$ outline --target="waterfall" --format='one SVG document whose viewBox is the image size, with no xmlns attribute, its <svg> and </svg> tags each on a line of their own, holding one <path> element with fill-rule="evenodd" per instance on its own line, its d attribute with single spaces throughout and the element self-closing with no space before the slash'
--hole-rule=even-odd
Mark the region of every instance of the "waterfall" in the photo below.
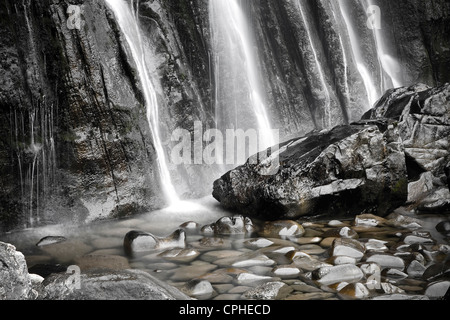
<svg viewBox="0 0 450 320">
<path fill-rule="evenodd" d="M 303 0 L 297 0 L 296 3 L 302 18 L 308 37 L 309 42 L 314 58 L 314 59 L 322 87 L 325 100 L 325 106 L 324 110 L 325 114 L 324 121 L 325 127 L 329 128 L 332 126 L 331 111 L 331 98 L 330 94 L 323 69 L 320 61 L 319 60 L 317 50 L 314 44 L 311 33 L 310 27 L 302 7 Z"/>
<path fill-rule="evenodd" d="M 374 105 L 379 98 L 380 94 L 377 89 L 373 82 L 373 78 L 371 73 L 366 65 L 360 46 L 361 41 L 358 36 L 354 26 L 350 18 L 350 15 L 346 7 L 349 3 L 343 4 L 349 0 L 339 0 L 338 3 L 341 14 L 345 23 L 351 46 L 356 65 L 364 83 L 368 100 L 370 104 L 370 106 Z"/>
<path fill-rule="evenodd" d="M 131 51 L 132 57 L 136 65 L 146 104 L 147 114 L 147 118 L 157 156 L 157 162 L 164 194 L 169 205 L 177 204 L 180 200 L 173 184 L 167 162 L 167 157 L 163 147 L 159 125 L 159 107 L 155 88 L 151 80 L 150 73 L 148 69 L 147 61 L 149 53 L 146 49 L 142 33 L 140 28 L 136 11 L 128 4 L 124 1 L 120 0 L 106 0 L 106 2 L 114 13 L 120 28 L 125 37 Z"/>
<path fill-rule="evenodd" d="M 255 52 L 247 19 L 237 0 L 214 0 L 209 2 L 209 6 L 213 52 L 213 60 L 215 76 L 215 91 L 216 122 L 219 129 L 259 129 L 260 136 L 259 149 L 262 150 L 275 145 L 278 141 L 273 136 L 260 81 L 261 76 L 258 70 L 257 52 Z M 253 124 L 258 128 L 252 127 Z"/>
<path fill-rule="evenodd" d="M 387 76 L 388 77 L 382 76 L 382 80 L 381 87 L 383 92 L 388 89 L 394 87 L 398 87 L 402 86 L 401 74 L 401 68 L 398 62 L 389 52 L 382 33 L 383 31 L 382 25 L 381 28 L 376 27 L 372 28 L 373 34 L 377 49 L 378 57 L 382 70 L 380 71 L 384 71 Z M 376 11 L 372 12 L 367 12 L 369 10 L 374 7 L 374 2 L 371 0 L 362 0 L 361 4 L 362 4 L 365 9 L 368 14 L 382 14 Z"/>
</svg>

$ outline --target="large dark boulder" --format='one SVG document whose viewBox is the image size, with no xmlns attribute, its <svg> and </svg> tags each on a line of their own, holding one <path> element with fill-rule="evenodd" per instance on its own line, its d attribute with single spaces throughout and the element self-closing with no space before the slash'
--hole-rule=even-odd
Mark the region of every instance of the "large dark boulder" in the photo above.
<svg viewBox="0 0 450 320">
<path fill-rule="evenodd" d="M 316 132 L 304 137 L 292 140 L 281 146 L 278 159 L 274 158 L 280 165 L 278 172 L 273 175 L 262 175 L 261 170 L 264 165 L 264 161 L 249 161 L 244 165 L 229 172 L 215 182 L 213 196 L 225 207 L 245 214 L 267 218 L 296 218 L 307 215 L 329 214 L 333 215 L 346 214 L 358 214 L 364 211 L 369 211 L 382 215 L 388 214 L 390 210 L 406 201 L 408 184 L 404 152 L 396 126 L 389 120 L 381 121 L 365 121 L 349 125 L 340 126 L 328 131 Z"/>
</svg>

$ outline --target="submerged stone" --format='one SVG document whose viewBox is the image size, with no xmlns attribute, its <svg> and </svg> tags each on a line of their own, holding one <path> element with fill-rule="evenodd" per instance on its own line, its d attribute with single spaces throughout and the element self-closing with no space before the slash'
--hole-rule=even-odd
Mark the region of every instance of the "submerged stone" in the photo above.
<svg viewBox="0 0 450 320">
<path fill-rule="evenodd" d="M 326 231 L 323 235 L 324 238 L 333 237 L 346 238 L 351 239 L 355 239 L 359 238 L 358 234 L 352 229 L 346 226 L 345 227 L 341 227 L 339 228 L 333 229 Z"/>
<path fill-rule="evenodd" d="M 352 283 L 347 285 L 339 291 L 339 294 L 342 298 L 347 299 L 364 299 L 368 297 L 369 297 L 370 293 L 366 286 L 364 284 L 357 282 L 359 283 Z"/>
<path fill-rule="evenodd" d="M 38 246 L 44 246 L 59 243 L 66 241 L 67 241 L 67 238 L 62 236 L 48 236 L 43 238 L 35 245 Z"/>
<path fill-rule="evenodd" d="M 281 265 L 276 267 L 271 270 L 272 275 L 275 276 L 279 277 L 283 279 L 288 279 L 297 277 L 300 273 L 301 271 L 298 267 L 290 265 L 286 265 L 286 266 Z"/>
<path fill-rule="evenodd" d="M 343 238 L 336 238 L 333 242 L 332 246 L 330 251 L 332 256 L 345 256 L 354 258 L 360 260 L 364 256 L 365 252 L 365 247 L 358 241 L 353 239 Z"/>
<path fill-rule="evenodd" d="M 386 219 L 383 218 L 372 214 L 364 214 L 356 216 L 354 222 L 355 226 L 372 227 L 382 226 L 386 224 Z"/>
<path fill-rule="evenodd" d="M 278 300 L 282 299 L 294 290 L 292 288 L 284 283 L 279 281 L 269 282 L 261 285 L 255 288 L 249 290 L 243 294 L 243 298 L 247 299 L 260 300 Z"/>
<path fill-rule="evenodd" d="M 382 269 L 387 268 L 394 268 L 400 270 L 404 270 L 405 266 L 405 264 L 404 260 L 399 257 L 390 254 L 384 253 L 376 253 L 371 255 L 370 255 L 364 260 L 367 262 L 373 262 L 379 264 Z"/>
<path fill-rule="evenodd" d="M 436 225 L 435 229 L 439 232 L 446 235 L 449 234 L 450 234 L 450 221 L 442 221 Z"/>
<path fill-rule="evenodd" d="M 296 222 L 291 220 L 281 220 L 279 221 L 274 221 L 266 222 L 263 227 L 262 234 L 267 237 L 302 237 L 305 233 L 303 226 Z"/>
<path fill-rule="evenodd" d="M 427 286 L 425 293 L 425 295 L 431 298 L 440 298 L 444 297 L 450 288 L 450 281 L 448 280 L 444 280 L 440 281 L 437 281 L 432 283 Z"/>
<path fill-rule="evenodd" d="M 323 267 L 318 269 L 313 272 L 313 279 L 321 284 L 325 285 L 329 285 L 341 282 L 350 282 L 348 283 L 356 282 L 362 279 L 364 276 L 363 272 L 357 266 L 348 264 L 347 265 L 343 265 L 328 267 Z"/>
<path fill-rule="evenodd" d="M 239 274 L 238 274 L 235 280 L 236 284 L 245 286 L 248 285 L 252 286 L 253 285 L 257 285 L 263 282 L 267 282 L 272 280 L 275 279 L 269 276 L 265 276 L 257 275 L 249 273 L 241 273 Z"/>
<path fill-rule="evenodd" d="M 186 245 L 186 234 L 184 230 L 179 229 L 169 236 L 164 238 L 160 238 L 146 232 L 135 230 L 128 232 L 125 236 L 123 244 L 125 252 L 129 255 L 136 253 L 145 252 L 150 251 L 155 249 L 176 248 L 184 248 Z"/>
<path fill-rule="evenodd" d="M 167 260 L 175 262 L 184 262 L 184 263 L 193 261 L 195 259 L 200 255 L 199 251 L 191 248 L 187 249 L 176 248 L 174 249 L 167 250 L 157 255 Z"/>
<path fill-rule="evenodd" d="M 426 268 L 423 264 L 416 260 L 412 260 L 408 267 L 406 271 L 410 277 L 417 278 L 421 278 L 423 275 L 426 269 Z"/>
<path fill-rule="evenodd" d="M 188 281 L 181 289 L 182 292 L 189 296 L 193 297 L 206 299 L 211 297 L 214 293 L 214 289 L 209 281 L 201 279 L 195 279 Z"/>
</svg>

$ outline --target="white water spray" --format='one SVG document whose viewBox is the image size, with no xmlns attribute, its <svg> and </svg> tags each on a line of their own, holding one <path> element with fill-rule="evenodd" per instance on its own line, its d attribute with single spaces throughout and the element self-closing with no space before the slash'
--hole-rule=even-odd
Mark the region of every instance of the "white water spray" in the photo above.
<svg viewBox="0 0 450 320">
<path fill-rule="evenodd" d="M 219 104 L 219 99 L 217 92 L 222 89 L 222 85 L 226 86 L 229 91 L 224 94 L 231 96 L 247 89 L 256 121 L 259 127 L 261 137 L 259 143 L 259 149 L 263 150 L 273 146 L 277 143 L 272 133 L 270 122 L 268 117 L 259 79 L 261 77 L 257 69 L 256 53 L 254 51 L 249 32 L 246 18 L 237 0 L 213 0 L 209 2 L 210 8 L 211 31 L 213 40 L 216 83 L 216 108 Z M 232 76 L 225 79 L 230 83 L 221 83 L 221 66 L 228 68 L 227 72 L 233 72 Z M 240 116 L 238 108 L 239 101 L 235 101 L 235 122 L 238 122 Z M 216 119 L 220 124 L 220 113 L 216 113 Z M 239 80 L 245 78 L 245 83 Z"/>
</svg>

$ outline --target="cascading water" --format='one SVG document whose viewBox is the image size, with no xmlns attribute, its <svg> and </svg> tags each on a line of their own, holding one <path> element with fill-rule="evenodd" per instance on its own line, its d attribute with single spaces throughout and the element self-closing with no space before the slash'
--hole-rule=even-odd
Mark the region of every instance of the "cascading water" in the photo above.
<svg viewBox="0 0 450 320">
<path fill-rule="evenodd" d="M 219 130 L 230 129 L 258 129 L 260 134 L 259 149 L 262 150 L 274 146 L 277 142 L 272 133 L 271 127 L 266 108 L 264 96 L 262 92 L 258 67 L 257 54 L 253 48 L 252 39 L 246 17 L 237 0 L 215 0 L 209 2 L 213 53 L 213 60 L 215 76 L 216 103 L 216 122 Z"/>
<path fill-rule="evenodd" d="M 382 33 L 382 26 L 372 26 L 373 35 L 376 45 L 378 54 L 378 58 L 382 69 L 386 75 L 385 77 L 383 73 L 381 87 L 383 92 L 388 89 L 394 87 L 398 87 L 402 86 L 401 73 L 401 68 L 398 62 L 389 52 Z M 372 12 L 368 12 L 368 14 L 373 15 L 381 14 L 381 13 L 372 0 L 361 0 L 361 5 L 366 8 L 366 12 L 372 10 Z M 382 17 L 378 17 L 379 19 Z"/>
<path fill-rule="evenodd" d="M 373 77 L 367 66 L 360 47 L 361 42 L 358 36 L 354 26 L 350 18 L 350 14 L 347 9 L 347 7 L 349 4 L 347 0 L 338 0 L 338 3 L 341 14 L 346 26 L 354 58 L 357 65 L 357 68 L 363 80 L 369 102 L 371 107 L 379 98 L 381 93 L 377 89 L 373 82 Z"/>
<path fill-rule="evenodd" d="M 121 30 L 125 36 L 127 42 L 131 51 L 132 57 L 136 65 L 146 104 L 147 112 L 147 118 L 153 139 L 154 145 L 157 155 L 157 162 L 164 194 L 169 205 L 174 205 L 180 201 L 172 181 L 169 169 L 167 163 L 167 157 L 163 148 L 159 126 L 159 107 L 157 99 L 157 95 L 149 73 L 147 62 L 148 53 L 139 24 L 136 10 L 133 7 L 122 0 L 105 0 L 114 13 Z"/>
</svg>

